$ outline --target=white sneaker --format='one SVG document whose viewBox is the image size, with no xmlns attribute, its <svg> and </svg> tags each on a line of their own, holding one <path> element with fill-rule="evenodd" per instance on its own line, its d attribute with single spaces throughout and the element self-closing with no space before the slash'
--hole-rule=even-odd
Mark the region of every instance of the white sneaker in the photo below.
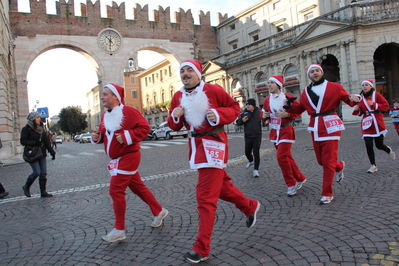
<svg viewBox="0 0 399 266">
<path fill-rule="evenodd" d="M 170 212 L 166 209 L 162 208 L 161 212 L 157 215 L 159 216 L 155 216 L 152 223 L 151 222 L 151 227 L 160 227 L 162 225 L 163 221 L 163 220 L 169 213 Z"/>
<path fill-rule="evenodd" d="M 331 203 L 332 199 L 333 201 L 333 196 L 330 197 L 326 196 L 322 196 L 322 198 L 321 198 L 319 203 L 322 205 L 323 204 L 327 204 Z"/>
<path fill-rule="evenodd" d="M 255 163 L 253 162 L 248 162 L 246 165 L 246 169 L 247 169 L 253 165 Z"/>
<path fill-rule="evenodd" d="M 342 181 L 344 178 L 344 172 L 343 172 L 345 168 L 345 163 L 346 162 L 342 161 L 343 163 L 343 167 L 341 171 L 335 173 L 335 181 L 339 182 L 338 183 Z"/>
<path fill-rule="evenodd" d="M 120 241 L 126 239 L 126 237 L 125 230 L 119 230 L 115 228 L 113 228 L 110 233 L 109 233 L 105 236 L 102 237 L 103 240 L 107 242 L 113 242 Z"/>
<path fill-rule="evenodd" d="M 306 179 L 305 179 L 301 182 L 297 182 L 296 185 L 296 190 L 300 190 L 301 189 L 303 184 L 308 180 Z"/>
<path fill-rule="evenodd" d="M 371 165 L 371 167 L 366 171 L 369 173 L 373 173 L 378 171 L 378 169 L 376 165 Z"/>
<path fill-rule="evenodd" d="M 253 177 L 255 178 L 259 177 L 259 173 L 258 170 L 254 170 L 253 173 Z"/>
<path fill-rule="evenodd" d="M 287 195 L 290 196 L 292 196 L 296 194 L 297 192 L 296 186 L 291 186 L 293 187 L 288 187 L 287 191 Z"/>
<path fill-rule="evenodd" d="M 392 149 L 390 146 L 386 146 L 390 149 L 389 157 L 390 156 L 393 161 L 394 159 L 395 161 L 396 157 L 395 151 L 394 153 Z"/>
</svg>

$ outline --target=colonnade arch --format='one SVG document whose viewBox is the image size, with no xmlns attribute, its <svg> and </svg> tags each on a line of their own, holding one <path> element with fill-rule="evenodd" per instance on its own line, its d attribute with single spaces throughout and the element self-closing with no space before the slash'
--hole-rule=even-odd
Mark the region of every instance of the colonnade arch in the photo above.
<svg viewBox="0 0 399 266">
<path fill-rule="evenodd" d="M 399 43 L 386 43 L 379 46 L 375 51 L 373 55 L 373 61 L 375 80 L 376 90 L 382 94 L 391 104 L 395 98 L 399 98 L 399 79 Z"/>
</svg>

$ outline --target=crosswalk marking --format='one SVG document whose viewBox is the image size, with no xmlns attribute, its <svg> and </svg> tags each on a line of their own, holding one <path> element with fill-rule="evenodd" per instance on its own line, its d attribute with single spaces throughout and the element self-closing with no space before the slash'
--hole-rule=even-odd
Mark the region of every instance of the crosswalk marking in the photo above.
<svg viewBox="0 0 399 266">
<path fill-rule="evenodd" d="M 95 154 L 93 153 L 86 152 L 77 153 L 80 155 L 87 156 L 95 156 Z"/>
<path fill-rule="evenodd" d="M 158 143 L 146 143 L 144 146 L 151 145 L 149 146 L 163 147 L 170 146 L 170 145 Z M 143 147 L 143 146 L 142 144 L 141 147 Z"/>
</svg>

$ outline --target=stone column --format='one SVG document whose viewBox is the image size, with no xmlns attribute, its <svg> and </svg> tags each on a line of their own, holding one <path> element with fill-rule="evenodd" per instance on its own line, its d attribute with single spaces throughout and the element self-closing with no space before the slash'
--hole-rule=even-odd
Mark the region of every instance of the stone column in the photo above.
<svg viewBox="0 0 399 266">
<path fill-rule="evenodd" d="M 341 65 L 342 83 L 343 85 L 347 85 L 349 81 L 349 76 L 348 69 L 346 52 L 345 47 L 345 42 L 341 42 L 338 44 L 340 48 L 341 60 Z"/>
<path fill-rule="evenodd" d="M 353 84 L 359 81 L 358 73 L 357 60 L 356 46 L 354 41 L 351 41 L 349 44 L 350 57 L 351 69 L 351 78 L 352 76 L 351 83 Z"/>
</svg>

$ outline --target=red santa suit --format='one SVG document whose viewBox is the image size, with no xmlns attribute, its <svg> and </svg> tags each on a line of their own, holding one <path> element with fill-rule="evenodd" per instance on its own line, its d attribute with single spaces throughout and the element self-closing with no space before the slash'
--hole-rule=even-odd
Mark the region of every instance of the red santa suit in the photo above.
<svg viewBox="0 0 399 266">
<path fill-rule="evenodd" d="M 104 148 L 107 155 L 112 159 L 108 166 L 111 176 L 109 193 L 113 200 L 113 207 L 115 215 L 115 228 L 121 230 L 125 230 L 125 216 L 126 206 L 125 193 L 127 186 L 134 193 L 140 197 L 144 202 L 148 204 L 153 215 L 156 216 L 161 212 L 162 207 L 155 198 L 151 191 L 146 187 L 139 174 L 138 169 L 141 157 L 139 142 L 143 140 L 150 132 L 150 128 L 145 118 L 134 108 L 121 104 L 108 111 L 104 112 L 101 118 L 101 123 L 99 127 L 100 137 L 96 143 L 104 143 Z M 116 138 L 116 134 L 120 134 L 123 140 L 123 144 L 119 143 Z"/>
<path fill-rule="evenodd" d="M 211 131 L 217 129 L 213 135 L 207 135 L 188 138 L 189 146 L 189 160 L 191 169 L 198 169 L 198 182 L 196 188 L 197 207 L 199 212 L 200 219 L 198 233 L 193 249 L 197 253 L 205 257 L 209 257 L 210 249 L 211 237 L 215 220 L 215 212 L 217 208 L 217 202 L 219 198 L 229 202 L 234 203 L 237 208 L 247 216 L 253 215 L 258 206 L 258 202 L 248 198 L 237 188 L 231 183 L 231 178 L 224 169 L 228 161 L 228 140 L 226 132 L 222 131 L 224 125 L 234 122 L 240 112 L 239 104 L 218 85 L 206 84 L 202 81 L 191 93 L 187 93 L 184 87 L 175 93 L 171 102 L 170 110 L 170 114 L 168 118 L 168 126 L 173 130 L 178 131 L 184 126 L 191 131 L 195 131 L 199 134 Z M 184 107 L 184 116 L 176 119 L 173 115 L 173 110 L 178 107 Z M 212 110 L 216 116 L 216 122 L 214 123 L 206 118 L 206 110 Z M 190 64 L 193 68 L 197 66 Z"/>
<path fill-rule="evenodd" d="M 279 95 L 274 94 L 265 98 L 263 105 L 263 111 L 269 112 L 270 116 L 269 122 L 270 134 L 269 138 L 275 147 L 277 160 L 282 172 L 283 177 L 287 187 L 295 186 L 297 182 L 303 182 L 306 178 L 301 172 L 294 159 L 291 152 L 292 145 L 295 141 L 295 129 L 292 123 L 301 114 L 289 113 L 289 117 L 281 118 L 276 117 L 275 113 L 283 109 L 284 100 L 288 97 L 292 98 L 292 95 L 281 92 Z"/>
<path fill-rule="evenodd" d="M 385 135 L 387 132 L 386 126 L 384 121 L 384 117 L 382 112 L 389 111 L 389 104 L 385 98 L 381 94 L 377 92 L 373 92 L 370 96 L 366 97 L 362 97 L 360 102 L 356 105 L 360 108 L 358 110 L 354 110 L 352 114 L 354 115 L 363 116 L 361 124 L 363 137 L 378 137 L 381 135 Z M 368 101 L 374 102 L 373 106 L 369 106 Z"/>
<path fill-rule="evenodd" d="M 353 107 L 356 103 L 351 101 L 348 93 L 341 84 L 325 80 L 321 84 L 310 86 L 304 89 L 300 97 L 299 103 L 294 103 L 291 108 L 286 111 L 300 114 L 305 111 L 311 116 L 307 129 L 311 132 L 315 154 L 318 162 L 323 168 L 323 177 L 322 196 L 333 197 L 333 188 L 334 174 L 343 170 L 344 166 L 344 161 L 338 161 L 338 142 L 340 138 L 342 129 L 344 131 L 344 126 L 336 111 L 342 101 Z M 312 100 L 310 94 L 310 90 L 320 97 L 316 105 Z"/>
</svg>

